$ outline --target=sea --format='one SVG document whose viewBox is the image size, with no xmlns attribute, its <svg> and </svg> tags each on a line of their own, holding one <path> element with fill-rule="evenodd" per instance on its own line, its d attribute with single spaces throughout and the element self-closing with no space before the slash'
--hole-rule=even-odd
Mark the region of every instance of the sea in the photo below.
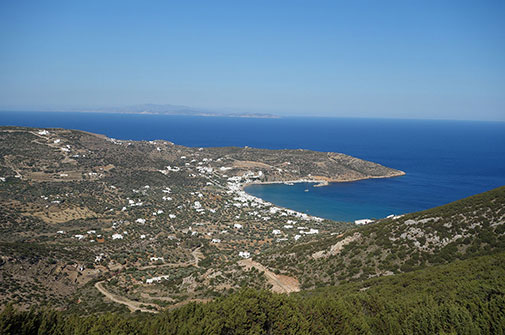
<svg viewBox="0 0 505 335">
<path fill-rule="evenodd" d="M 374 179 L 343 183 L 333 183 L 325 187 L 315 187 L 312 183 L 260 185 L 252 185 L 246 188 L 247 192 L 277 205 L 332 220 L 349 222 L 366 218 L 375 219 L 428 209 L 495 188 L 505 185 L 505 122 L 339 118 L 292 117 L 272 118 L 252 118 L 90 113 L 67 112 L 5 112 L 0 112 L 0 126 L 8 125 L 38 127 L 57 127 L 83 130 L 106 135 L 113 138 L 127 140 L 148 140 L 163 139 L 182 145 L 195 147 L 244 146 L 272 149 L 305 149 L 343 153 L 407 172 L 405 176 L 383 179 Z"/>
</svg>

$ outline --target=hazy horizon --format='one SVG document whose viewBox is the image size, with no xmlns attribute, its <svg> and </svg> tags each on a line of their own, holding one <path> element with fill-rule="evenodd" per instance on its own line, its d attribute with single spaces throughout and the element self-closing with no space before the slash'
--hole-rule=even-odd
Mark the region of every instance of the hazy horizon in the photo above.
<svg viewBox="0 0 505 335">
<path fill-rule="evenodd" d="M 78 109 L 116 107 L 144 104 L 173 104 L 226 113 L 259 113 L 283 116 L 298 116 L 505 121 L 505 3 L 500 1 L 475 1 L 406 3 L 401 1 L 348 3 L 318 2 L 260 2 L 248 3 L 226 2 L 191 2 L 179 3 L 122 1 L 73 3 L 61 1 L 45 2 L 0 2 L 0 110 Z"/>
<path fill-rule="evenodd" d="M 190 115 L 182 114 L 144 113 L 140 112 L 136 113 L 116 112 L 109 111 L 89 110 L 85 108 L 74 107 L 53 109 L 42 109 L 10 108 L 2 108 L 0 105 L 0 113 L 7 113 L 11 112 L 16 113 L 73 113 L 123 114 L 179 116 L 196 117 L 206 117 L 249 118 L 248 115 L 251 115 L 250 118 L 262 118 L 270 116 L 273 118 L 294 118 L 349 119 L 380 120 L 431 121 L 444 121 L 467 122 L 500 123 L 504 123 L 504 120 L 471 119 L 441 118 L 430 118 L 410 117 L 406 116 L 402 117 L 376 116 L 356 116 L 326 115 L 300 114 L 281 114 L 254 112 L 224 111 L 204 109 L 210 114 L 205 116 L 202 107 L 202 114 Z M 215 113 L 217 115 L 209 115 Z"/>
</svg>

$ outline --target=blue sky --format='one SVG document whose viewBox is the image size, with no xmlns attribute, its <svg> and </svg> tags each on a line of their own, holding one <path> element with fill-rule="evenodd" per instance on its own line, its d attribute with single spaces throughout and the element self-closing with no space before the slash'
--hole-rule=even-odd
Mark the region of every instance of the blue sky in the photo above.
<svg viewBox="0 0 505 335">
<path fill-rule="evenodd" d="M 187 105 L 225 111 L 257 112 L 293 115 L 505 120 L 505 1 L 409 1 L 201 1 L 22 1 L 0 0 L 0 108 L 75 107 L 116 106 L 147 103 Z"/>
</svg>

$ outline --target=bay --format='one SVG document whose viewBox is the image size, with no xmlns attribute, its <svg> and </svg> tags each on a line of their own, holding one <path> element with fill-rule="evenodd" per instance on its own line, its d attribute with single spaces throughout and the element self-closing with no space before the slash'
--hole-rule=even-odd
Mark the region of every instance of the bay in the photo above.
<svg viewBox="0 0 505 335">
<path fill-rule="evenodd" d="M 144 140 L 165 139 L 181 145 L 197 147 L 228 146 L 246 146 L 271 149 L 300 148 L 322 151 L 340 152 L 405 171 L 405 176 L 395 178 L 366 180 L 349 183 L 334 183 L 324 187 L 315 187 L 311 184 L 296 184 L 292 186 L 281 184 L 248 186 L 245 191 L 278 205 L 334 220 L 349 221 L 364 218 L 380 218 L 392 214 L 399 214 L 431 208 L 500 186 L 505 185 L 505 122 L 415 120 L 289 117 L 274 119 L 124 114 L 57 112 L 5 112 L 0 112 L 0 125 L 9 125 L 39 127 L 57 127 L 84 130 L 102 134 L 119 139 Z"/>
</svg>

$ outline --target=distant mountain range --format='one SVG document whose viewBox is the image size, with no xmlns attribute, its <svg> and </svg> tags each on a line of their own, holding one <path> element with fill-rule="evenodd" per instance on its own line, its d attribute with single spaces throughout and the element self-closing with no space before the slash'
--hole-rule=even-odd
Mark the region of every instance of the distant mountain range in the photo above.
<svg viewBox="0 0 505 335">
<path fill-rule="evenodd" d="M 235 113 L 219 112 L 198 108 L 181 105 L 161 104 L 163 105 L 155 104 L 141 104 L 139 105 L 135 105 L 120 107 L 94 108 L 90 109 L 83 109 L 78 111 L 85 112 L 97 112 L 114 113 L 137 114 L 147 114 L 170 115 L 188 115 L 197 116 L 220 117 L 233 117 L 256 118 L 278 118 L 279 116 L 271 114 L 257 113 Z"/>
</svg>

